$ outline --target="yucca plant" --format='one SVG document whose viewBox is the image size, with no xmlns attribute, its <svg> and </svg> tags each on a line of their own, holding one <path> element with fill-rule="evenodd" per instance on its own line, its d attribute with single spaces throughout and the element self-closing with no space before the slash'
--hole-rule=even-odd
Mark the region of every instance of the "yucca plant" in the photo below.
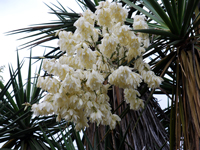
<svg viewBox="0 0 200 150">
<path fill-rule="evenodd" d="M 161 110 L 157 102 L 150 98 L 153 94 L 148 91 L 144 90 L 147 89 L 145 85 L 144 86 L 143 92 L 143 99 L 147 101 L 147 102 L 151 101 L 151 104 L 146 106 L 144 111 L 130 111 L 129 106 L 124 103 L 123 95 L 122 89 L 114 88 L 110 93 L 111 104 L 114 112 L 115 110 L 119 116 L 120 115 L 123 120 L 117 129 L 112 131 L 107 127 L 102 126 L 100 127 L 96 127 L 95 124 L 91 124 L 89 128 L 84 131 L 84 143 L 88 149 L 131 149 L 129 148 L 141 149 L 146 146 L 149 148 L 155 149 L 159 148 L 168 149 L 168 144 L 166 144 L 168 139 L 164 129 L 161 124 L 159 120 L 157 119 L 155 114 L 158 113 L 162 115 Z M 57 30 L 62 29 L 73 32 L 76 28 L 72 25 L 81 15 L 74 13 L 68 13 L 60 3 L 60 7 L 53 5 L 59 9 L 58 11 L 54 10 L 52 7 L 48 7 L 53 11 L 53 13 L 57 15 L 60 20 L 57 22 L 50 23 L 54 25 L 50 25 L 42 24 L 40 26 L 28 28 L 17 30 L 10 32 L 11 34 L 24 32 L 31 31 L 37 31 L 42 29 L 43 31 L 39 33 L 30 36 L 34 36 L 46 34 L 41 38 L 25 43 L 25 46 L 35 46 L 42 43 L 56 38 L 54 35 Z M 59 50 L 59 48 L 54 48 L 51 52 L 41 57 L 33 57 L 37 59 L 48 58 L 58 58 L 64 54 L 64 53 Z M 95 5 L 98 5 L 98 1 L 94 1 L 94 3 L 90 1 L 78 1 L 83 5 L 83 9 L 88 8 L 94 12 L 96 8 L 95 9 Z M 121 107 L 116 108 L 115 105 L 119 105 Z M 130 16 L 135 11 L 133 11 L 128 15 Z M 164 120 L 168 119 L 166 116 Z M 55 55 L 52 54 L 56 51 Z M 117 134 L 119 136 L 113 136 Z"/>
<path fill-rule="evenodd" d="M 48 130 L 48 128 L 40 128 L 42 132 L 45 139 L 45 142 L 50 145 L 51 149 L 54 150 L 61 150 L 65 149 L 70 150 L 85 150 L 85 147 L 83 143 L 82 135 L 83 133 L 75 131 L 74 126 L 72 123 L 67 123 L 65 127 L 61 127 L 58 122 L 58 126 L 60 130 L 59 131 L 57 135 L 53 137 L 52 135 L 51 139 L 50 141 L 48 137 L 50 133 L 51 135 L 51 131 Z"/>
<path fill-rule="evenodd" d="M 151 97 L 152 93 L 143 85 L 140 92 L 143 93 L 142 98 L 147 101 L 144 111 L 130 111 L 129 107 L 123 103 L 123 95 L 121 89 L 115 87 L 114 91 L 110 91 L 111 104 L 114 111 L 118 112 L 122 119 L 121 123 L 115 130 L 111 131 L 106 127 L 102 126 L 98 128 L 93 124 L 85 131 L 84 138 L 88 143 L 87 148 L 92 149 L 141 149 L 145 147 L 151 149 L 169 149 L 168 142 L 171 149 L 199 149 L 199 139 L 200 135 L 199 130 L 200 119 L 199 104 L 200 75 L 199 54 L 200 47 L 199 42 L 199 17 L 198 0 L 173 0 L 169 1 L 143 0 L 139 1 L 133 0 L 121 0 L 123 6 L 130 9 L 126 23 L 131 26 L 133 22 L 132 17 L 133 14 L 144 14 L 148 22 L 150 29 L 139 30 L 135 31 L 147 33 L 151 36 L 151 44 L 144 53 L 143 58 L 151 59 L 149 63 L 156 74 L 164 78 L 164 82 L 161 86 L 159 91 L 155 90 L 154 94 L 166 94 L 171 101 L 171 106 L 165 110 L 161 110 L 157 103 Z M 52 11 L 52 13 L 58 16 L 59 21 L 17 30 L 8 33 L 13 34 L 24 32 L 43 31 L 38 33 L 30 35 L 29 37 L 41 35 L 41 37 L 27 43 L 22 46 L 36 46 L 52 39 L 56 39 L 55 32 L 61 29 L 74 32 L 75 28 L 72 24 L 81 16 L 75 12 L 69 13 L 60 3 L 59 6 L 54 5 L 58 10 L 53 9 L 52 7 L 48 6 Z M 87 8 L 94 12 L 100 0 L 80 0 L 78 1 L 83 10 Z M 57 46 L 50 53 L 46 54 L 42 57 L 33 57 L 38 59 L 47 58 L 58 58 L 63 54 Z M 121 106 L 116 108 L 116 104 Z M 56 52 L 54 56 L 52 52 Z"/>
<path fill-rule="evenodd" d="M 41 64 L 34 77 L 31 77 L 31 58 L 29 62 L 28 75 L 26 79 L 22 78 L 22 72 L 21 70 L 25 61 L 20 62 L 18 54 L 17 52 L 17 68 L 14 72 L 12 65 L 9 65 L 10 79 L 5 85 L 0 81 L 0 89 L 1 87 L 0 98 L 1 101 L 0 106 L 0 143 L 4 143 L 1 149 L 19 149 L 26 150 L 45 149 L 49 149 L 53 146 L 59 149 L 62 149 L 62 145 L 58 145 L 58 143 L 53 142 L 54 136 L 59 133 L 62 128 L 66 126 L 66 122 L 64 121 L 59 124 L 57 123 L 54 115 L 43 117 L 33 117 L 29 106 L 32 104 L 37 102 L 42 99 L 44 93 L 41 89 L 36 87 L 37 81 L 37 77 L 41 70 Z M 48 141 L 51 141 L 53 144 L 48 146 Z M 47 134 L 44 138 L 43 134 Z M 23 83 L 25 79 L 26 83 Z"/>
</svg>

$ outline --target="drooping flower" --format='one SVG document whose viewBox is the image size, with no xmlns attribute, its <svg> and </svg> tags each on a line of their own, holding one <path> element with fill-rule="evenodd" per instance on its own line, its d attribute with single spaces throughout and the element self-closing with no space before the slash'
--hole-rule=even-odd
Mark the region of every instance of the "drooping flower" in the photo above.
<svg viewBox="0 0 200 150">
<path fill-rule="evenodd" d="M 123 22 L 125 21 L 128 14 L 128 10 L 124 8 L 123 8 L 121 3 L 111 3 L 110 6 L 110 11 L 112 18 L 113 22 L 119 23 L 118 22 L 124 23 Z"/>
<path fill-rule="evenodd" d="M 111 122 L 107 125 L 109 125 L 111 130 L 113 130 L 116 126 L 117 122 L 121 121 L 121 119 L 118 115 L 114 114 L 112 114 L 111 117 Z"/>
<path fill-rule="evenodd" d="M 99 56 L 95 65 L 95 69 L 93 65 L 93 69 L 100 71 L 103 73 L 105 73 L 107 76 L 107 72 L 108 74 L 112 68 L 108 63 L 106 59 L 103 60 L 102 57 L 101 55 L 100 58 Z"/>
<path fill-rule="evenodd" d="M 58 93 L 60 86 L 61 83 L 56 79 L 52 77 L 38 77 L 37 87 L 39 87 L 51 93 Z"/>
<path fill-rule="evenodd" d="M 141 55 L 140 42 L 139 38 L 135 36 L 136 37 L 132 37 L 129 41 L 128 45 L 129 49 L 127 55 L 127 57 L 128 61 L 129 61 L 134 58 L 138 58 L 136 57 Z"/>
<path fill-rule="evenodd" d="M 154 75 L 156 74 L 152 71 L 142 71 L 141 74 L 144 80 L 144 82 L 148 84 L 148 87 L 152 88 L 156 88 L 159 87 L 163 80 L 161 77 Z"/>
<path fill-rule="evenodd" d="M 83 66 L 87 69 L 91 69 L 96 62 L 96 57 L 95 52 L 94 52 L 90 49 L 86 43 L 81 43 L 76 46 L 77 50 L 77 56 L 78 56 L 80 60 L 80 64 L 81 62 Z"/>
<path fill-rule="evenodd" d="M 135 110 L 137 110 L 141 108 L 144 108 L 144 104 L 143 100 L 140 99 L 136 96 L 140 96 L 140 94 L 136 89 L 135 91 L 132 87 L 131 89 L 125 89 L 124 91 L 124 95 L 126 102 L 130 104 L 130 109 Z"/>
<path fill-rule="evenodd" d="M 59 63 L 63 65 L 68 65 L 68 66 L 73 68 L 76 69 L 83 69 L 83 65 L 82 67 L 79 57 L 76 56 L 78 55 L 72 56 L 68 56 L 64 55 L 59 58 Z"/>
<path fill-rule="evenodd" d="M 101 111 L 99 110 L 97 110 L 97 111 L 90 114 L 90 121 L 93 122 L 97 122 L 97 125 L 99 125 L 102 119 L 103 115 Z"/>
<path fill-rule="evenodd" d="M 94 25 L 94 23 L 97 18 L 95 14 L 88 9 L 84 12 L 82 13 L 84 14 L 82 14 L 86 22 L 87 21 L 88 22 L 92 25 Z"/>
<path fill-rule="evenodd" d="M 139 15 L 135 15 L 134 17 L 133 28 L 136 29 L 148 29 L 148 26 L 145 20 L 145 16 Z"/>
<path fill-rule="evenodd" d="M 55 59 L 49 60 L 50 59 L 45 59 L 43 62 L 43 69 L 44 69 L 50 74 L 52 74 L 59 77 L 61 79 L 59 80 L 64 80 L 64 79 L 66 75 L 66 74 L 70 72 L 70 73 L 74 72 L 74 70 L 71 66 L 70 68 L 67 64 L 61 64 L 60 62 L 53 60 Z"/>
<path fill-rule="evenodd" d="M 121 25 L 120 21 L 119 23 L 115 24 L 112 28 L 112 31 L 115 36 L 117 36 L 118 39 L 120 44 L 123 46 L 127 46 L 129 44 L 130 40 L 131 39 L 135 37 L 135 34 L 132 32 L 130 27 L 126 25 Z"/>
<path fill-rule="evenodd" d="M 58 35 L 59 37 L 58 45 L 59 45 L 61 51 L 66 51 L 68 55 L 73 55 L 75 51 L 76 42 L 72 32 L 60 31 Z"/>
<path fill-rule="evenodd" d="M 134 64 L 134 68 L 138 70 L 140 74 L 141 74 L 141 73 L 143 70 L 148 71 L 150 70 L 150 67 L 147 63 L 143 62 L 143 61 L 142 57 L 141 57 L 137 58 L 137 59 Z"/>
<path fill-rule="evenodd" d="M 66 93 L 70 94 L 74 94 L 78 93 L 81 89 L 81 81 L 80 79 L 75 77 L 72 75 L 68 73 L 65 78 L 62 82 L 61 87 L 60 85 L 59 93 L 63 93 L 67 94 Z"/>
<path fill-rule="evenodd" d="M 141 76 L 136 73 L 135 73 L 130 70 L 132 69 L 127 66 L 121 66 L 113 72 L 112 73 L 108 78 L 108 82 L 111 84 L 113 84 L 120 87 L 121 88 L 134 88 L 140 85 L 141 81 L 142 83 Z"/>
<path fill-rule="evenodd" d="M 107 27 L 111 27 L 112 25 L 112 21 L 111 21 L 112 19 L 110 11 L 110 4 L 107 0 L 106 2 L 99 2 L 99 4 L 96 8 L 98 9 L 95 11 L 95 13 L 97 17 L 97 21 L 98 25 Z"/>
<path fill-rule="evenodd" d="M 92 89 L 90 90 L 100 90 L 100 88 L 101 88 L 103 84 L 102 84 L 104 80 L 104 78 L 101 74 L 94 70 L 91 71 L 93 72 L 89 72 L 86 77 L 87 79 L 86 85 Z"/>
<path fill-rule="evenodd" d="M 146 21 L 145 20 L 145 16 L 140 15 L 136 15 L 134 18 L 133 27 L 135 29 L 148 29 L 148 25 Z M 149 34 L 139 32 L 138 35 L 138 36 L 141 40 L 141 42 L 143 45 L 143 47 L 147 48 L 149 45 Z"/>
<path fill-rule="evenodd" d="M 106 34 L 105 34 L 103 39 L 102 40 L 101 45 L 100 43 L 99 48 L 102 53 L 105 57 L 109 58 L 113 55 L 115 55 L 113 54 L 118 52 L 116 52 L 117 44 L 119 43 L 117 38 L 113 35 L 109 35 L 108 33 Z"/>
<path fill-rule="evenodd" d="M 80 17 L 74 24 L 74 25 L 77 29 L 75 33 L 75 37 L 76 35 L 80 35 L 82 39 L 82 41 L 87 41 L 94 42 L 92 41 L 96 42 L 98 39 L 98 30 L 94 28 L 94 26 L 90 24 L 90 23 L 86 21 L 84 17 Z"/>
<path fill-rule="evenodd" d="M 44 99 L 43 102 L 42 102 L 38 104 L 33 104 L 31 108 L 31 110 L 33 113 L 33 115 L 37 116 L 42 115 L 46 115 L 50 114 L 54 112 L 52 101 L 53 101 L 53 95 L 49 94 L 47 94 Z"/>
</svg>

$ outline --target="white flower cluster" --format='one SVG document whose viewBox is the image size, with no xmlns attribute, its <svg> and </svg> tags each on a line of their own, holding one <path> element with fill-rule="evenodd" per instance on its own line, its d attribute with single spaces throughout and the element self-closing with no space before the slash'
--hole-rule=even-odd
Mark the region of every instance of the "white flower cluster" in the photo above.
<svg viewBox="0 0 200 150">
<path fill-rule="evenodd" d="M 51 76 L 39 77 L 38 80 L 37 86 L 48 92 L 42 103 L 32 105 L 32 110 L 35 115 L 47 115 L 53 113 L 57 115 L 57 121 L 63 119 L 74 122 L 76 130 L 80 130 L 88 126 L 88 122 L 95 122 L 98 124 L 109 125 L 111 129 L 115 128 L 117 122 L 121 120 L 119 116 L 111 113 L 111 107 L 109 103 L 109 97 L 107 94 L 108 88 L 113 85 L 124 89 L 124 95 L 126 102 L 130 104 L 130 109 L 137 110 L 144 107 L 143 100 L 139 99 L 140 94 L 137 90 L 142 80 L 147 83 L 149 87 L 154 88 L 159 87 L 162 80 L 160 77 L 155 76 L 154 72 L 150 71 L 149 65 L 143 62 L 141 55 L 145 51 L 144 46 L 149 46 L 144 44 L 144 39 L 134 33 L 130 27 L 124 24 L 128 13 L 128 11 L 122 7 L 122 5 L 115 2 L 111 3 L 107 1 L 103 2 L 100 2 L 95 13 L 93 13 L 89 10 L 85 11 L 79 19 L 73 24 L 76 28 L 75 33 L 63 31 L 58 31 L 59 40 L 58 44 L 61 50 L 67 52 L 57 60 L 53 59 L 51 60 L 45 59 L 43 63 L 43 69 L 47 71 Z M 147 24 L 142 16 L 135 16 L 133 27 L 137 29 L 144 28 L 148 28 Z M 135 59 L 134 68 L 122 65 L 127 63 Z M 94 27 L 98 25 L 99 29 Z"/>
<path fill-rule="evenodd" d="M 148 29 L 148 26 L 145 20 L 145 17 L 140 15 L 136 15 L 134 18 L 133 28 L 136 29 Z M 149 35 L 144 33 L 139 33 L 138 37 L 139 36 L 141 40 L 141 42 L 144 46 L 146 49 L 149 45 Z"/>
<path fill-rule="evenodd" d="M 150 66 L 146 63 L 143 62 L 142 57 L 139 58 L 135 61 L 134 68 L 138 70 L 143 79 L 146 84 L 147 82 L 148 87 L 152 88 L 156 88 L 159 87 L 159 86 L 163 80 L 161 77 L 154 75 L 156 74 L 152 71 L 150 71 Z"/>
</svg>

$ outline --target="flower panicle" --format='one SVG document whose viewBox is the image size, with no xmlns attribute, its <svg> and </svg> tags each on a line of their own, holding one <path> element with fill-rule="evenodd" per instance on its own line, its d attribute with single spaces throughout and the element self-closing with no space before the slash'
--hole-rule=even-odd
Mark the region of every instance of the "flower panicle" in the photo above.
<svg viewBox="0 0 200 150">
<path fill-rule="evenodd" d="M 43 65 L 43 69 L 54 76 L 39 77 L 37 86 L 48 92 L 43 101 L 37 104 L 33 104 L 31 107 L 34 115 L 47 115 L 53 113 L 57 115 L 57 121 L 63 119 L 74 122 L 76 130 L 80 130 L 89 126 L 88 121 L 98 123 L 96 124 L 109 125 L 111 129 L 114 129 L 116 125 L 121 119 L 117 114 L 112 114 L 110 103 L 110 97 L 107 95 L 109 87 L 117 86 L 124 89 L 124 95 L 125 101 L 129 104 L 131 109 L 136 110 L 144 108 L 144 104 L 143 100 L 139 98 L 140 94 L 137 89 L 143 80 L 151 88 L 158 88 L 162 81 L 162 78 L 156 76 L 152 70 L 151 72 L 149 65 L 143 61 L 142 55 L 145 51 L 145 47 L 148 47 L 149 43 L 149 39 L 147 34 L 135 34 L 131 28 L 124 23 L 128 14 L 128 10 L 122 7 L 122 4 L 114 2 L 102 1 L 96 8 L 95 14 L 88 9 L 81 16 L 74 24 L 76 28 L 75 32 L 59 31 L 55 35 L 59 37 L 58 45 L 61 51 L 67 52 L 57 60 L 53 59 L 52 60 L 44 59 Z M 136 29 L 147 29 L 148 26 L 143 16 L 135 16 L 133 26 Z M 122 63 L 131 61 L 135 59 L 133 63 L 134 68 L 122 65 Z M 99 29 L 95 28 L 95 24 L 101 28 Z"/>
</svg>

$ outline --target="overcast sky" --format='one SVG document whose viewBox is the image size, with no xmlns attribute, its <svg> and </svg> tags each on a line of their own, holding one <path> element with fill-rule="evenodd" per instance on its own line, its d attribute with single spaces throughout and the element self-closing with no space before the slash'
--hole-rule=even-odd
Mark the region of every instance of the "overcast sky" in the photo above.
<svg viewBox="0 0 200 150">
<path fill-rule="evenodd" d="M 8 63 L 12 63 L 15 70 L 16 66 L 16 50 L 19 45 L 24 43 L 28 40 L 16 40 L 22 37 L 27 36 L 27 34 L 21 34 L 6 36 L 5 32 L 17 29 L 28 27 L 29 25 L 49 22 L 57 19 L 54 14 L 49 14 L 50 10 L 44 3 L 44 2 L 49 5 L 53 6 L 51 3 L 58 5 L 57 1 L 55 0 L 0 0 L 0 16 L 1 20 L 0 29 L 0 41 L 1 45 L 0 47 L 1 51 L 0 58 L 0 66 L 5 65 L 6 67 L 3 75 L 5 82 L 9 79 L 8 68 Z M 65 7 L 69 7 L 78 12 L 82 11 L 81 10 L 79 6 L 77 4 L 75 0 L 59 0 L 60 3 Z M 20 51 L 20 58 L 27 57 L 29 56 L 29 51 L 26 49 Z M 43 52 L 44 48 L 39 48 L 37 49 L 33 49 L 33 55 L 41 55 L 38 51 Z M 28 63 L 28 58 L 23 68 L 26 68 Z M 57 46 L 56 42 L 55 40 L 55 46 Z"/>
</svg>

